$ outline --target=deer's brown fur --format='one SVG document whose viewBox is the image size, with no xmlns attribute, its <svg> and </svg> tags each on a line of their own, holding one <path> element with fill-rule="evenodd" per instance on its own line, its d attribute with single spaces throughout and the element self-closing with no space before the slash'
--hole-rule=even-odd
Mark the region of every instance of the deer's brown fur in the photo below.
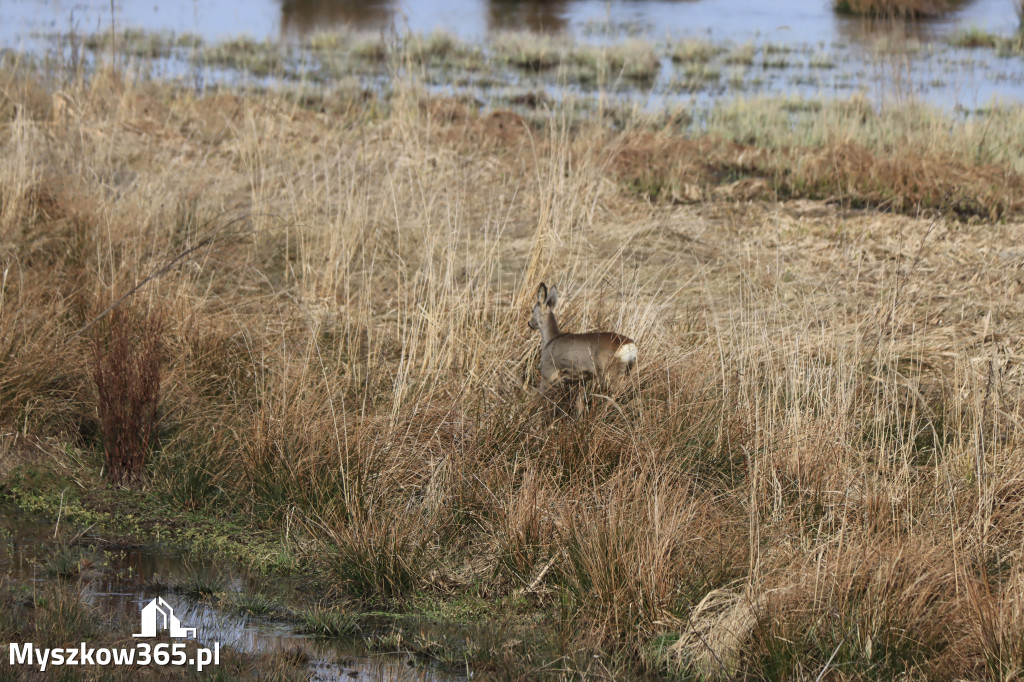
<svg viewBox="0 0 1024 682">
<path fill-rule="evenodd" d="M 529 326 L 541 331 L 542 347 L 540 366 L 541 379 L 540 392 L 544 394 L 553 386 L 569 382 L 617 379 L 629 371 L 637 363 L 637 347 L 634 341 L 623 335 L 612 332 L 596 332 L 577 334 L 560 332 L 554 312 L 558 294 L 555 285 L 549 289 L 541 282 L 537 294 L 537 299 Z"/>
</svg>

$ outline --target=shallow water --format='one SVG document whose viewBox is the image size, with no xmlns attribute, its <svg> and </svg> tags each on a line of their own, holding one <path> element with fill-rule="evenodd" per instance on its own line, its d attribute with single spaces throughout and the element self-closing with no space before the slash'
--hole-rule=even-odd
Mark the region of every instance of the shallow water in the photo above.
<svg viewBox="0 0 1024 682">
<path fill-rule="evenodd" d="M 557 68 L 534 73 L 492 61 L 480 71 L 455 64 L 431 64 L 422 82 L 434 94 L 478 101 L 486 108 L 515 108 L 514 102 L 541 93 L 552 102 L 574 97 L 592 105 L 604 101 L 648 112 L 684 109 L 698 122 L 721 100 L 766 96 L 804 99 L 865 97 L 877 106 L 914 100 L 968 115 L 1024 100 L 1024 56 L 999 56 L 995 50 L 951 47 L 949 37 L 963 27 L 979 27 L 1007 37 L 1017 29 L 1013 0 L 966 0 L 959 10 L 937 20 L 914 22 L 873 21 L 836 15 L 831 0 L 455 0 L 216 0 L 116 2 L 112 14 L 108 0 L 4 0 L 4 22 L 0 23 L 0 48 L 61 55 L 57 61 L 76 62 L 69 36 L 103 33 L 114 27 L 197 34 L 210 44 L 241 35 L 271 40 L 285 71 L 256 72 L 206 61 L 202 53 L 178 47 L 171 56 L 148 60 L 146 72 L 199 88 L 218 83 L 263 86 L 282 81 L 325 92 L 338 84 L 388 95 L 391 74 L 383 63 L 325 67 L 315 53 L 303 47 L 310 34 L 346 27 L 393 45 L 395 37 L 441 29 L 488 51 L 488 36 L 503 29 L 567 33 L 575 42 L 597 46 L 641 37 L 655 48 L 662 64 L 655 78 L 644 81 L 613 79 L 600 83 L 560 76 Z M 675 64 L 669 57 L 674 43 L 695 38 L 712 43 L 722 51 L 693 75 L 692 64 Z M 733 50 L 751 49 L 752 58 L 742 64 L 728 58 Z"/>
<path fill-rule="evenodd" d="M 138 620 L 142 607 L 158 596 L 165 600 L 185 627 L 196 628 L 196 640 L 211 648 L 215 642 L 249 653 L 302 650 L 308 657 L 310 680 L 344 680 L 437 682 L 464 679 L 427 666 L 418 665 L 407 655 L 367 656 L 358 636 L 326 640 L 298 633 L 291 622 L 229 612 L 204 600 L 192 600 L 169 589 L 155 586 L 164 581 L 173 584 L 182 577 L 204 571 L 215 571 L 226 592 L 250 593 L 260 590 L 260 580 L 222 565 L 209 562 L 190 564 L 182 555 L 141 547 L 106 552 L 86 547 L 76 548 L 92 564 L 74 579 L 80 586 L 84 601 L 108 614 L 124 615 L 130 622 Z M 0 544 L 0 576 L 40 586 L 59 580 L 44 570 L 46 559 L 53 550 L 54 526 L 0 509 L 0 527 L 5 537 Z M 428 632 L 432 626 L 425 623 L 420 628 Z"/>
<path fill-rule="evenodd" d="M 115 3 L 114 23 L 154 30 L 190 31 L 212 41 L 245 33 L 257 38 L 298 36 L 342 25 L 374 31 L 392 29 L 424 32 L 442 28 L 464 39 L 478 40 L 494 30 L 564 31 L 585 38 L 596 23 L 611 23 L 655 37 L 708 34 L 716 38 L 743 41 L 770 34 L 799 41 L 858 41 L 885 29 L 869 22 L 836 15 L 829 0 L 591 0 L 211 0 L 134 2 L 123 0 Z M 3 9 L 4 20 L 0 26 L 0 44 L 13 48 L 39 31 L 65 31 L 72 27 L 88 32 L 109 28 L 111 14 L 108 0 L 4 0 Z M 957 26 L 972 25 L 999 32 L 1017 24 L 1011 0 L 973 0 L 943 19 L 915 24 L 913 31 L 922 38 L 943 37 Z"/>
<path fill-rule="evenodd" d="M 5 0 L 0 33 L 0 48 L 45 52 L 57 48 L 66 60 L 70 55 L 59 36 L 101 33 L 115 27 L 200 34 L 208 44 L 243 34 L 295 46 L 312 33 L 345 26 L 385 37 L 442 29 L 464 40 L 480 43 L 493 31 L 509 29 L 567 33 L 580 42 L 598 44 L 641 37 L 660 47 L 662 70 L 652 83 L 619 83 L 610 88 L 612 98 L 649 110 L 685 106 L 699 112 L 725 96 L 849 97 L 860 93 L 876 103 L 917 99 L 949 110 L 975 112 L 1006 101 L 1024 101 L 1024 57 L 998 57 L 993 50 L 954 49 L 947 38 L 960 27 L 975 26 L 1006 35 L 1018 25 L 1012 0 L 967 0 L 960 10 L 941 19 L 908 24 L 870 21 L 836 15 L 831 0 L 508 0 L 216 0 L 116 2 L 112 16 L 108 0 Z M 581 94 L 588 97 L 606 88 L 560 81 L 552 72 L 535 74 L 500 68 L 483 76 L 442 70 L 427 77 L 426 85 L 439 94 L 463 96 L 499 106 L 530 92 L 544 92 L 553 100 Z M 721 58 L 711 65 L 715 77 L 695 83 L 665 56 L 670 42 L 695 36 L 729 49 L 749 43 L 757 52 L 747 66 L 737 67 Z M 210 65 L 196 67 L 185 52 L 172 58 L 152 60 L 153 73 L 199 84 L 222 82 L 267 84 L 267 78 Z M 387 73 L 352 73 L 364 89 L 387 91 Z M 311 57 L 299 55 L 294 77 L 300 80 Z M 320 87 L 329 88 L 342 74 L 332 73 L 320 78 Z"/>
</svg>

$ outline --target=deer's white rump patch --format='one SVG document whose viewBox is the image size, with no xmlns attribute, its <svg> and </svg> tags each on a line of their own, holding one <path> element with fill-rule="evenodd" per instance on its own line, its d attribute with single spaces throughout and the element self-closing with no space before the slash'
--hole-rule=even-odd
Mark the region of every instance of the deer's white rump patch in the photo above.
<svg viewBox="0 0 1024 682">
<path fill-rule="evenodd" d="M 615 353 L 615 357 L 628 366 L 635 364 L 637 357 L 637 347 L 635 343 L 628 343 L 621 346 Z"/>
</svg>

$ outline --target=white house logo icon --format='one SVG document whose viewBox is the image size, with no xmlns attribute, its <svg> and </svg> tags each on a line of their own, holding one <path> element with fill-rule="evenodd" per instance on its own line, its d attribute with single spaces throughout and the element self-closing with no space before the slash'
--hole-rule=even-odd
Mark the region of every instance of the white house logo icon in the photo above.
<svg viewBox="0 0 1024 682">
<path fill-rule="evenodd" d="M 137 634 L 133 634 L 133 637 L 156 637 L 158 630 L 167 630 L 170 636 L 176 638 L 195 637 L 196 628 L 182 628 L 180 621 L 173 613 L 171 606 L 160 597 L 156 597 L 141 610 L 142 632 Z"/>
</svg>

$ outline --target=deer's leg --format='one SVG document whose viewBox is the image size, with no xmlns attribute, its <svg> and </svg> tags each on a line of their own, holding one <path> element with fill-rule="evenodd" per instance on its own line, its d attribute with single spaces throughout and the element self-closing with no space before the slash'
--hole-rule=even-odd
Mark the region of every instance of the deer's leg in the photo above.
<svg viewBox="0 0 1024 682">
<path fill-rule="evenodd" d="M 615 367 L 608 372 L 605 377 L 606 393 L 614 397 L 618 395 L 621 389 L 623 373 L 621 367 Z"/>
<path fill-rule="evenodd" d="M 614 395 L 619 395 L 625 390 L 629 383 L 629 376 L 632 365 L 625 363 L 618 363 L 609 374 L 609 379 L 610 389 Z"/>
<path fill-rule="evenodd" d="M 578 418 L 583 415 L 586 405 L 586 398 L 587 384 L 582 382 L 576 386 L 575 407 L 576 417 Z"/>
</svg>

